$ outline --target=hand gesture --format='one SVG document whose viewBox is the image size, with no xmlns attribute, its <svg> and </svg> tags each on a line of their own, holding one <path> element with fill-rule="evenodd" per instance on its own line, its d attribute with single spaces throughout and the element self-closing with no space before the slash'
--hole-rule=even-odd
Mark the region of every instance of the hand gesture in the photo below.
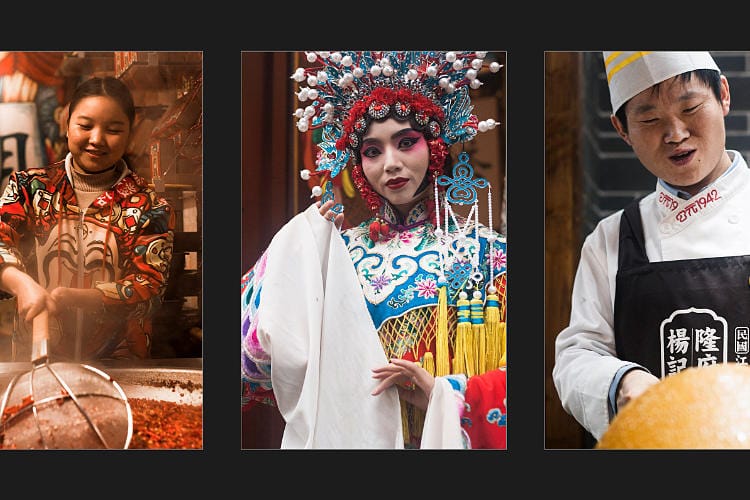
<svg viewBox="0 0 750 500">
<path fill-rule="evenodd" d="M 371 395 L 378 395 L 392 385 L 396 385 L 401 398 L 421 409 L 426 410 L 435 381 L 434 377 L 416 362 L 395 358 L 387 365 L 373 369 L 373 378 L 381 381 Z"/>
<path fill-rule="evenodd" d="M 335 224 L 337 228 L 341 228 L 344 218 L 344 214 L 343 212 L 336 214 L 332 209 L 335 204 L 335 200 L 331 199 L 323 203 L 319 202 L 318 203 L 320 215 Z"/>
</svg>

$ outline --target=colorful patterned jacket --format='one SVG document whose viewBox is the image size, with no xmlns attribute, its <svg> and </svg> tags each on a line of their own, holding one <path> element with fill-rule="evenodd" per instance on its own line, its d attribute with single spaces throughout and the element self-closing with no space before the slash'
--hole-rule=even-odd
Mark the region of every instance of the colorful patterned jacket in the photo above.
<svg viewBox="0 0 750 500">
<path fill-rule="evenodd" d="M 116 357 L 148 357 L 150 353 L 150 316 L 159 305 L 165 291 L 173 249 L 174 213 L 164 198 L 148 187 L 147 181 L 125 167 L 123 174 L 113 187 L 96 198 L 85 212 L 80 211 L 70 177 L 70 155 L 65 159 L 47 167 L 12 173 L 0 202 L 0 265 L 14 265 L 26 271 L 49 291 L 59 286 L 97 289 L 102 292 L 103 304 L 101 310 L 84 314 L 83 325 L 76 325 L 75 311 L 66 311 L 50 324 L 49 352 L 65 357 L 73 355 L 73 343 L 78 331 L 83 337 L 81 353 L 85 359 Z"/>
</svg>

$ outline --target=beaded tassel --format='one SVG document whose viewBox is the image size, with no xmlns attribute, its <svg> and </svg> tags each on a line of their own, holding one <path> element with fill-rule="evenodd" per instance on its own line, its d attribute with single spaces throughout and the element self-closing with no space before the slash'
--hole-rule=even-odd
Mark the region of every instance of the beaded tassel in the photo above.
<svg viewBox="0 0 750 500">
<path fill-rule="evenodd" d="M 471 343 L 470 344 L 471 332 L 470 304 L 465 291 L 459 293 L 459 298 L 456 303 L 457 325 L 457 329 L 455 341 L 454 360 L 453 373 L 464 373 L 468 374 L 467 358 L 471 357 L 469 354 Z"/>
<path fill-rule="evenodd" d="M 416 433 L 420 433 L 424 425 L 425 412 L 413 405 L 408 403 L 405 399 L 400 399 L 402 430 L 405 441 L 411 443 L 412 434 Z M 431 354 L 428 350 L 420 366 L 424 368 L 434 376 L 434 365 Z"/>
<path fill-rule="evenodd" d="M 422 363 L 422 367 L 429 373 L 433 376 L 435 376 L 435 361 L 431 351 L 427 351 L 424 355 Z"/>
<path fill-rule="evenodd" d="M 500 360 L 498 364 L 500 368 L 506 365 L 506 360 L 507 348 L 506 344 L 507 332 L 507 326 L 506 322 L 500 322 L 500 343 L 499 341 L 500 348 Z"/>
<path fill-rule="evenodd" d="M 447 284 L 441 282 L 438 293 L 437 327 L 436 331 L 435 350 L 435 376 L 444 376 L 450 373 L 449 345 L 448 332 Z"/>
<path fill-rule="evenodd" d="M 473 297 L 470 302 L 470 313 L 472 329 L 473 374 L 485 373 L 486 369 L 486 334 L 484 320 L 483 302 L 481 296 L 481 291 L 474 291 Z"/>
<path fill-rule="evenodd" d="M 402 430 L 405 441 L 412 444 L 412 434 L 421 434 L 421 430 L 424 426 L 425 413 L 424 411 L 409 403 L 404 399 L 400 399 Z"/>
<path fill-rule="evenodd" d="M 436 181 L 433 186 L 434 190 L 435 210 L 436 237 L 440 240 L 440 251 L 439 256 L 441 273 L 438 279 L 438 304 L 436 322 L 435 359 L 435 376 L 441 376 L 450 374 L 450 367 L 451 363 L 449 351 L 447 292 L 447 282 L 443 273 L 445 263 L 443 229 L 440 226 L 440 199 Z M 447 211 L 445 228 L 447 229 Z"/>
<path fill-rule="evenodd" d="M 410 441 L 410 421 L 408 408 L 408 404 L 404 399 L 400 399 L 402 428 L 402 431 L 405 441 Z"/>
<path fill-rule="evenodd" d="M 501 346 L 501 323 L 504 330 L 504 322 L 500 322 L 499 298 L 496 294 L 496 289 L 493 287 L 489 287 L 485 307 L 485 328 L 487 340 L 486 343 L 486 365 L 488 369 L 498 368 L 500 364 L 501 351 L 503 350 Z"/>
<path fill-rule="evenodd" d="M 489 272 L 489 284 L 486 298 L 484 315 L 485 329 L 487 337 L 486 366 L 487 370 L 491 370 L 505 365 L 505 336 L 506 326 L 505 322 L 501 320 L 505 311 L 501 311 L 501 306 L 497 289 L 494 284 L 495 282 L 495 273 L 494 275 L 495 264 L 492 258 L 492 254 L 495 242 L 497 239 L 496 235 L 492 234 L 487 238 L 488 244 L 487 257 Z M 490 227 L 493 221 L 492 206 L 492 190 L 490 185 L 487 193 L 488 216 Z"/>
</svg>

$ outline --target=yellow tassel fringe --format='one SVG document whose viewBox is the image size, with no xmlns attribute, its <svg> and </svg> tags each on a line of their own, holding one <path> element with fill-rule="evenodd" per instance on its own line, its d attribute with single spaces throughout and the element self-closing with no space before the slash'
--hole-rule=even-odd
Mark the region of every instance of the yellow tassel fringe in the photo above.
<svg viewBox="0 0 750 500">
<path fill-rule="evenodd" d="M 435 345 L 435 365 L 434 374 L 437 376 L 444 376 L 450 373 L 449 345 L 448 334 L 448 325 L 447 290 L 446 284 L 439 287 L 438 300 L 438 304 L 437 327 Z"/>
<path fill-rule="evenodd" d="M 453 373 L 467 373 L 467 352 L 474 343 L 470 343 L 471 335 L 470 304 L 468 300 L 460 298 L 456 302 L 457 330 L 455 339 L 454 360 Z"/>
<path fill-rule="evenodd" d="M 495 294 L 488 294 L 485 307 L 485 328 L 487 340 L 486 347 L 486 365 L 487 369 L 493 369 L 500 366 L 500 360 L 504 351 L 502 344 L 504 337 L 503 332 L 505 323 L 500 321 L 499 297 Z"/>
<path fill-rule="evenodd" d="M 470 310 L 472 329 L 472 338 L 473 342 L 472 349 L 473 359 L 471 360 L 472 364 L 473 374 L 478 374 L 486 372 L 486 336 L 484 320 L 483 304 L 480 293 L 478 297 L 473 298 L 470 302 Z"/>
<path fill-rule="evenodd" d="M 434 358 L 431 352 L 427 351 L 424 355 L 423 360 L 421 364 L 423 368 L 433 376 L 435 376 L 435 363 Z"/>
<path fill-rule="evenodd" d="M 498 363 L 498 367 L 502 367 L 506 365 L 507 345 L 506 347 L 507 331 L 506 322 L 500 322 L 500 360 Z"/>
</svg>

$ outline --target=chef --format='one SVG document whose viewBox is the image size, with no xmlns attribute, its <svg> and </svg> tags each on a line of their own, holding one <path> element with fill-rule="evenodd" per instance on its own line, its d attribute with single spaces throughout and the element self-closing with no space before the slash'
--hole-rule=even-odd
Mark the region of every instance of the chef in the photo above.
<svg viewBox="0 0 750 500">
<path fill-rule="evenodd" d="M 750 315 L 750 171 L 740 152 L 725 149 L 725 118 L 730 108 L 730 84 L 708 52 L 612 52 L 603 52 L 612 108 L 611 122 L 620 137 L 631 147 L 643 166 L 656 177 L 654 191 L 600 221 L 584 241 L 573 287 L 570 323 L 557 335 L 553 380 L 564 408 L 598 441 L 618 410 L 663 378 L 691 367 L 730 362 L 747 363 Z"/>
</svg>

